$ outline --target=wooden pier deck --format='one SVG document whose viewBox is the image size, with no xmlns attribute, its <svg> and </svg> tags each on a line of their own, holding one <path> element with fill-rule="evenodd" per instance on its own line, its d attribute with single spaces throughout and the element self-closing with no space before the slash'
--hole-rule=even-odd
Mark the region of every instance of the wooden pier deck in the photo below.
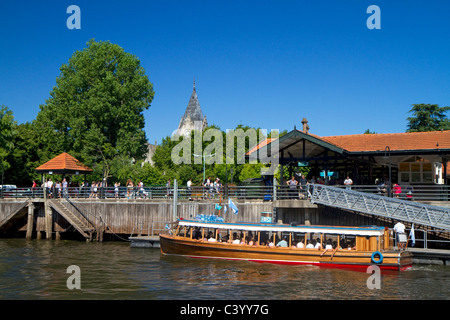
<svg viewBox="0 0 450 320">
<path fill-rule="evenodd" d="M 129 239 L 131 243 L 130 245 L 131 247 L 150 248 L 160 248 L 159 236 L 131 236 L 127 239 Z"/>
<path fill-rule="evenodd" d="M 429 249 L 419 248 L 409 248 L 406 250 L 412 252 L 413 256 L 413 264 L 441 265 L 450 266 L 450 250 Z"/>
</svg>

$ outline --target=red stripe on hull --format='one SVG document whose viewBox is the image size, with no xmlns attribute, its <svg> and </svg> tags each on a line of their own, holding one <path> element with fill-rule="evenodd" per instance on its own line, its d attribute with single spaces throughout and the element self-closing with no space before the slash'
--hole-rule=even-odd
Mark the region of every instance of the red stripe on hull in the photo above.
<svg viewBox="0 0 450 320">
<path fill-rule="evenodd" d="M 406 265 L 399 267 L 398 265 L 360 264 L 347 264 L 337 263 L 315 262 L 286 261 L 274 260 L 269 260 L 247 259 L 232 258 L 218 257 L 196 256 L 185 256 L 190 258 L 205 259 L 219 259 L 224 260 L 243 261 L 247 261 L 259 263 L 266 263 L 282 265 L 309 265 L 321 267 L 332 268 L 345 269 L 362 271 L 367 269 L 371 265 L 376 265 L 382 270 L 404 271 L 412 267 L 412 265 Z"/>
</svg>

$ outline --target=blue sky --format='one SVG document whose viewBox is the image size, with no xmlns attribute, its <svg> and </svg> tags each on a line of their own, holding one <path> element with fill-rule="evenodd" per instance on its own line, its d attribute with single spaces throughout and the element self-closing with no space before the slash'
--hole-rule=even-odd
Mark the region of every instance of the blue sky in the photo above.
<svg viewBox="0 0 450 320">
<path fill-rule="evenodd" d="M 269 130 L 301 128 L 301 118 L 308 118 L 311 133 L 323 136 L 363 133 L 367 129 L 380 133 L 405 132 L 411 104 L 429 103 L 450 106 L 450 25 L 448 21 L 450 0 L 410 1 L 353 0 L 317 1 L 284 0 L 270 1 L 227 0 L 143 1 L 115 1 L 48 0 L 44 1 L 1 1 L 0 6 L 0 103 L 9 107 L 19 123 L 33 120 L 55 84 L 60 68 L 76 50 L 82 50 L 89 39 L 108 40 L 137 56 L 154 86 L 155 96 L 150 108 L 145 113 L 147 139 L 159 142 L 176 129 L 190 98 L 194 76 L 201 107 L 209 122 L 225 130 L 242 124 Z M 81 30 L 70 30 L 66 27 L 67 7 L 74 4 L 81 8 Z M 371 4 L 381 8 L 381 30 L 368 30 L 366 22 L 370 15 L 365 12 Z"/>
</svg>

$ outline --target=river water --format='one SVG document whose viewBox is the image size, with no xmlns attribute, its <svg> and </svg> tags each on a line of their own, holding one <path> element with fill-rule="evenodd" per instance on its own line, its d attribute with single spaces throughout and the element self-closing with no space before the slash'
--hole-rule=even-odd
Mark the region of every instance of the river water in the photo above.
<svg viewBox="0 0 450 320">
<path fill-rule="evenodd" d="M 96 242 L 90 243 L 74 241 L 7 239 L 0 239 L 0 300 L 6 300 L 61 300 L 90 300 L 95 299 L 122 300 L 126 299 L 139 300 L 259 300 L 303 300 L 307 299 L 332 300 L 374 299 L 391 300 L 448 300 L 450 296 L 450 266 L 438 266 L 418 265 L 407 271 L 401 272 L 382 271 L 379 289 L 369 289 L 366 283 L 371 274 L 359 271 L 331 269 L 308 266 L 290 266 L 266 264 L 241 261 L 229 261 L 168 256 L 161 256 L 159 249 L 145 248 L 131 248 L 129 242 Z M 68 289 L 68 278 L 70 284 L 80 284 L 80 288 Z M 68 266 L 78 266 L 78 271 L 68 271 Z M 80 275 L 75 279 L 70 277 Z"/>
</svg>

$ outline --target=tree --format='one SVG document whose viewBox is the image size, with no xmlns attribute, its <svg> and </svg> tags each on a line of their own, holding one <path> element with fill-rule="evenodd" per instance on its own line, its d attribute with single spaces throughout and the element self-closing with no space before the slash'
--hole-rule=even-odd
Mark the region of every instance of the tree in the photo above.
<svg viewBox="0 0 450 320">
<path fill-rule="evenodd" d="M 408 122 L 408 127 L 407 132 L 420 132 L 429 131 L 446 130 L 450 130 L 450 121 L 446 115 L 446 114 L 450 109 L 450 107 L 440 107 L 436 104 L 413 104 L 412 110 L 408 111 L 415 116 L 407 118 Z"/>
<path fill-rule="evenodd" d="M 149 108 L 154 96 L 153 87 L 137 57 L 124 51 L 120 46 L 107 42 L 97 42 L 92 39 L 82 51 L 76 51 L 66 64 L 61 65 L 61 72 L 46 104 L 41 106 L 35 125 L 40 137 L 40 157 L 45 160 L 64 151 L 69 153 L 94 169 L 94 175 L 106 177 L 110 175 L 112 160 L 117 157 L 130 159 L 142 159 L 146 151 L 146 142 L 143 111 Z"/>
<path fill-rule="evenodd" d="M 39 167 L 40 161 L 37 154 L 37 142 L 38 140 L 34 131 L 31 123 L 26 123 L 15 126 L 15 135 L 13 140 L 14 148 L 7 158 L 11 166 L 6 172 L 5 174 L 8 178 L 8 182 L 15 184 L 22 187 L 27 186 L 32 180 L 39 181 L 40 179 L 40 174 L 35 172 L 35 168 Z"/>
<path fill-rule="evenodd" d="M 7 108 L 4 104 L 0 108 L 0 166 L 2 183 L 3 183 L 4 171 L 10 168 L 10 163 L 6 160 L 10 153 L 14 147 L 13 141 L 15 136 L 15 132 L 16 122 L 13 115 L 12 111 Z"/>
</svg>

